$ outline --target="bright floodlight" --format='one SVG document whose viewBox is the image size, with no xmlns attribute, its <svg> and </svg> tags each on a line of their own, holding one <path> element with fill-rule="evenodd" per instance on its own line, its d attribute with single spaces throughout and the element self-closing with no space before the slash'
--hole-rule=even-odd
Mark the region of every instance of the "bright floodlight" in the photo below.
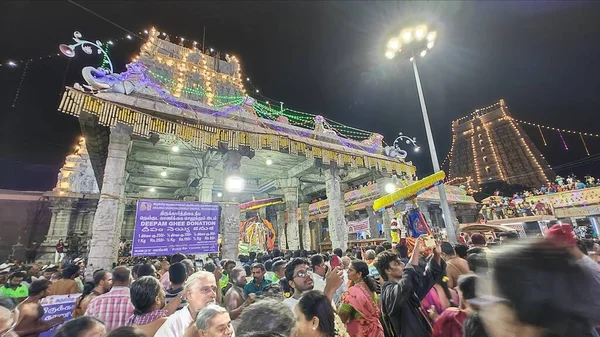
<svg viewBox="0 0 600 337">
<path fill-rule="evenodd" d="M 235 176 L 228 176 L 225 182 L 225 187 L 227 191 L 234 193 L 238 193 L 242 191 L 245 183 L 243 178 Z"/>
<path fill-rule="evenodd" d="M 269 157 L 270 158 L 267 158 L 265 162 L 267 166 L 271 166 L 273 164 L 273 160 Z"/>
<path fill-rule="evenodd" d="M 434 44 L 434 43 L 433 41 L 429 41 L 427 44 L 427 48 L 429 49 L 433 48 Z"/>
<path fill-rule="evenodd" d="M 398 39 L 397 38 L 393 38 L 388 41 L 387 48 L 391 51 L 398 51 L 400 48 L 400 43 Z"/>
<path fill-rule="evenodd" d="M 256 93 L 259 93 L 259 89 L 256 89 Z"/>
<path fill-rule="evenodd" d="M 387 52 L 386 50 L 385 56 L 386 58 L 391 59 L 395 56 L 395 53 L 393 51 L 389 50 Z"/>
<path fill-rule="evenodd" d="M 402 31 L 401 35 L 402 39 L 405 43 L 407 43 L 411 42 L 413 37 L 412 32 L 410 29 L 405 29 L 407 30 Z"/>
<path fill-rule="evenodd" d="M 18 64 L 14 63 L 16 62 L 10 61 L 8 63 L 9 66 L 14 67 Z"/>
<path fill-rule="evenodd" d="M 144 33 L 147 34 L 149 33 L 148 30 L 144 30 Z"/>
<path fill-rule="evenodd" d="M 159 174 L 163 177 L 167 177 L 167 173 L 166 169 L 162 169 L 164 170 Z"/>
<path fill-rule="evenodd" d="M 415 147 L 414 151 L 417 152 L 421 151 L 420 150 L 420 147 L 416 146 L 418 147 Z"/>
<path fill-rule="evenodd" d="M 224 195 L 220 192 L 218 192 L 217 195 L 218 198 L 220 198 Z"/>
<path fill-rule="evenodd" d="M 422 50 L 424 51 L 421 51 L 420 56 L 423 57 L 426 55 L 427 51 L 426 50 Z"/>
<path fill-rule="evenodd" d="M 149 192 L 155 192 L 156 191 L 154 187 L 153 187 L 149 189 Z"/>
<path fill-rule="evenodd" d="M 107 43 L 110 45 L 113 45 L 113 42 L 109 40 Z"/>
<path fill-rule="evenodd" d="M 173 151 L 171 152 L 179 152 L 179 147 L 177 145 L 173 145 L 175 146 L 172 146 L 171 150 Z"/>
<path fill-rule="evenodd" d="M 389 194 L 390 194 L 396 191 L 396 185 L 393 183 L 387 183 L 384 188 L 386 193 Z"/>
<path fill-rule="evenodd" d="M 132 36 L 131 35 L 127 35 L 126 38 L 131 40 L 132 38 Z"/>
<path fill-rule="evenodd" d="M 427 40 L 430 41 L 434 41 L 436 38 L 436 32 L 434 31 L 427 33 Z"/>
<path fill-rule="evenodd" d="M 419 27 L 418 25 L 415 31 L 415 37 L 417 40 L 421 40 L 424 38 L 425 38 L 427 31 L 427 26 L 423 25 L 420 25 Z"/>
</svg>

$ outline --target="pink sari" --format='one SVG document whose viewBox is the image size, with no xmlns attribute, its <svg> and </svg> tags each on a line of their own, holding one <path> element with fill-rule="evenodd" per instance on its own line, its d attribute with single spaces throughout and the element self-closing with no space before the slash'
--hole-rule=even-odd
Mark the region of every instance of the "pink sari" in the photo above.
<svg viewBox="0 0 600 337">
<path fill-rule="evenodd" d="M 342 305 L 346 304 L 351 306 L 360 316 L 360 318 L 353 315 L 350 320 L 346 323 L 346 330 L 351 337 L 383 337 L 384 335 L 383 328 L 379 320 L 380 312 L 379 305 L 375 303 L 375 299 L 360 285 L 354 285 L 347 290 L 342 296 L 341 301 Z"/>
</svg>

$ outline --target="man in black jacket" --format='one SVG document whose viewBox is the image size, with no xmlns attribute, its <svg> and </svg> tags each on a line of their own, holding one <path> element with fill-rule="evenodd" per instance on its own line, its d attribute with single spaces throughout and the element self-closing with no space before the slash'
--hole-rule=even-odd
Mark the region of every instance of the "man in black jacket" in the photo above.
<svg viewBox="0 0 600 337">
<path fill-rule="evenodd" d="M 382 313 L 386 337 L 430 337 L 432 329 L 426 313 L 421 307 L 420 303 L 422 299 L 442 276 L 445 264 L 440 255 L 441 250 L 438 245 L 433 251 L 433 255 L 428 260 L 425 268 L 419 266 L 419 257 L 423 241 L 418 238 L 411 258 L 406 266 L 397 255 L 389 251 L 379 253 L 374 264 L 384 280 L 381 292 Z"/>
</svg>

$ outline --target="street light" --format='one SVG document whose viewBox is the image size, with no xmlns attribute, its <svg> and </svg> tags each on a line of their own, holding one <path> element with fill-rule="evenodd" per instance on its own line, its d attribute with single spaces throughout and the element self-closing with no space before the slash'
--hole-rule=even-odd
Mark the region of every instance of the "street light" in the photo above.
<svg viewBox="0 0 600 337">
<path fill-rule="evenodd" d="M 408 27 L 400 31 L 399 35 L 393 37 L 388 41 L 385 56 L 388 59 L 401 58 L 408 59 L 412 64 L 422 111 L 428 143 L 434 171 L 440 171 L 440 167 L 435 147 L 432 133 L 422 89 L 421 83 L 417 67 L 417 59 L 426 56 L 428 50 L 433 48 L 437 35 L 435 31 L 431 30 L 427 25 L 422 24 L 414 27 Z M 444 184 L 438 185 L 441 206 L 444 216 L 449 221 L 444 221 L 449 241 L 454 244 L 458 243 L 456 234 L 455 225 L 450 210 L 445 191 Z"/>
</svg>

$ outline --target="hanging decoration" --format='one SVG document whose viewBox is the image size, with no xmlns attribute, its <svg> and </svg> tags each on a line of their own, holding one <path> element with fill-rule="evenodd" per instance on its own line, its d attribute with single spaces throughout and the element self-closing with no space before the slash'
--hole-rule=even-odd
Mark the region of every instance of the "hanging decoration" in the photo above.
<svg viewBox="0 0 600 337">
<path fill-rule="evenodd" d="M 542 131 L 540 126 L 539 125 L 537 126 L 543 141 L 544 145 L 547 146 L 547 143 Z"/>
<path fill-rule="evenodd" d="M 18 86 L 16 91 L 14 99 L 12 104 L 12 108 L 14 108 L 15 107 L 19 97 L 20 91 L 22 87 L 27 71 L 30 62 L 28 61 L 27 61 L 24 69 Z"/>
<path fill-rule="evenodd" d="M 63 44 L 59 45 L 59 49 L 63 55 L 71 58 L 75 57 L 76 53 L 76 48 L 80 47 L 86 54 L 91 55 L 93 52 L 92 46 L 96 48 L 96 54 L 102 54 L 107 60 L 109 73 L 113 73 L 113 66 L 108 53 L 104 50 L 102 42 L 98 40 L 94 42 L 89 41 L 81 39 L 83 35 L 79 32 L 75 31 L 72 39 L 77 43 L 69 45 Z"/>
<path fill-rule="evenodd" d="M 581 139 L 585 149 L 587 156 L 590 156 L 590 153 L 588 149 L 585 141 L 581 132 L 579 133 L 580 139 Z"/>
<path fill-rule="evenodd" d="M 584 137 L 585 136 L 594 137 L 599 137 L 600 139 L 600 134 L 585 132 L 571 130 L 552 127 L 539 124 L 525 121 L 513 118 L 511 119 L 520 124 L 524 124 L 532 126 L 540 127 L 544 129 L 555 131 L 559 131 L 565 133 L 577 134 L 582 133 Z"/>
<path fill-rule="evenodd" d="M 565 150 L 569 150 L 569 149 L 563 136 L 560 130 L 558 130 L 558 133 L 561 139 L 564 146 Z"/>
<path fill-rule="evenodd" d="M 384 146 L 384 152 L 387 156 L 395 158 L 399 160 L 404 160 L 407 156 L 407 151 L 403 150 L 400 146 L 401 143 L 404 142 L 408 145 L 412 144 L 415 152 L 419 152 L 420 148 L 416 143 L 416 137 L 411 138 L 407 136 L 400 132 L 398 137 L 394 141 L 392 146 Z"/>
</svg>

